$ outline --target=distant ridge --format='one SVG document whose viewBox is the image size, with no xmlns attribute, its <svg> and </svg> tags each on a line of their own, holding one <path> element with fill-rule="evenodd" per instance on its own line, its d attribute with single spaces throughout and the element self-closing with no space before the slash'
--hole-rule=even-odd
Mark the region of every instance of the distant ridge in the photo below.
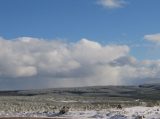
<svg viewBox="0 0 160 119">
<path fill-rule="evenodd" d="M 68 88 L 59 88 L 41 89 L 26 90 L 6 91 L 0 91 L 0 96 L 27 96 L 44 95 L 68 95 L 79 96 L 77 95 L 86 96 L 91 96 L 108 97 L 121 97 L 139 99 L 146 99 L 155 100 L 160 99 L 160 84 L 142 84 L 144 85 L 132 86 L 92 86 L 86 87 Z"/>
</svg>

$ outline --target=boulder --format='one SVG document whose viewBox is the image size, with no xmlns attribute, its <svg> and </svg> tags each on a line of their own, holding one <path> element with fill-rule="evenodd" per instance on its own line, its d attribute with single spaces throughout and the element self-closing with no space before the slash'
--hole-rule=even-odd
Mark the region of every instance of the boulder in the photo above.
<svg viewBox="0 0 160 119">
<path fill-rule="evenodd" d="M 69 112 L 69 107 L 64 106 L 60 109 L 59 114 L 64 114 L 68 112 Z"/>
</svg>

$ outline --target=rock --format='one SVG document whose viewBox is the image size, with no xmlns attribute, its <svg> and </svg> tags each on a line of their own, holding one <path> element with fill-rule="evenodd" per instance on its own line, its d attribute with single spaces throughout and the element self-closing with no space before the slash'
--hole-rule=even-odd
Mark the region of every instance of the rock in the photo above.
<svg viewBox="0 0 160 119">
<path fill-rule="evenodd" d="M 122 107 L 119 103 L 117 106 L 117 109 L 122 109 Z"/>
<path fill-rule="evenodd" d="M 69 107 L 64 106 L 60 109 L 59 114 L 64 114 L 68 112 L 69 111 Z"/>
<path fill-rule="evenodd" d="M 139 116 L 139 115 L 134 119 L 143 119 L 143 116 Z"/>
</svg>

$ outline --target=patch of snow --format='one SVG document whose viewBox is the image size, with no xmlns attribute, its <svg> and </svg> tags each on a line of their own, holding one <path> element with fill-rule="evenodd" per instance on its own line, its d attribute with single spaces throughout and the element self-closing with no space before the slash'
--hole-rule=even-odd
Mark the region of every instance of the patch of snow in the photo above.
<svg viewBox="0 0 160 119">
<path fill-rule="evenodd" d="M 17 113 L 13 112 L 7 112 L 1 111 L 0 113 L 0 117 L 34 117 L 65 117 L 69 118 L 84 119 L 88 119 L 86 118 L 93 119 L 138 119 L 138 117 L 142 117 L 146 119 L 160 119 L 160 107 L 146 107 L 138 106 L 136 107 L 132 107 L 120 109 L 114 109 L 116 108 L 102 110 L 98 111 L 93 110 L 91 111 L 70 111 L 67 113 L 63 115 L 59 115 L 58 113 L 52 112 L 21 112 Z"/>
</svg>

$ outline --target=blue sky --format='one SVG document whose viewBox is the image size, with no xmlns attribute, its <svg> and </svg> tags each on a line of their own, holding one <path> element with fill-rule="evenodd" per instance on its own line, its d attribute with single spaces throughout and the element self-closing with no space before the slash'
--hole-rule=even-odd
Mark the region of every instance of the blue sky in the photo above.
<svg viewBox="0 0 160 119">
<path fill-rule="evenodd" d="M 78 61 L 79 64 L 72 62 L 76 66 L 89 63 L 87 61 L 92 59 L 84 59 L 81 57 L 88 57 L 86 55 L 93 53 L 91 49 L 94 47 L 103 49 L 101 55 L 90 56 L 93 58 L 100 57 L 106 59 L 110 58 L 115 61 L 123 64 L 124 60 L 128 63 L 134 64 L 135 71 L 144 70 L 137 67 L 140 63 L 133 63 L 135 58 L 138 62 L 142 61 L 139 66 L 145 67 L 147 72 L 149 67 L 151 68 L 155 67 L 158 62 L 159 65 L 160 53 L 159 54 L 160 46 L 160 13 L 159 15 L 160 7 L 160 0 L 0 0 L 0 30 L 1 42 L 13 50 L 13 52 L 19 56 L 19 50 L 24 52 L 28 51 L 30 54 L 27 55 L 27 61 L 32 57 L 34 60 L 39 61 L 35 55 L 38 51 L 42 51 L 40 57 L 44 56 L 43 52 L 48 56 L 47 52 L 53 50 L 54 45 L 50 47 L 49 43 L 57 44 L 57 38 L 66 43 L 59 44 L 55 49 L 59 50 L 59 48 L 66 46 L 70 48 L 66 50 L 72 54 L 74 49 L 76 52 L 74 56 L 67 56 L 67 58 L 72 57 L 70 61 L 74 60 Z M 11 55 L 7 55 L 5 60 L 4 58 L 0 56 L 0 66 L 2 59 L 7 61 L 13 65 L 18 66 L 17 71 L 17 75 L 13 75 L 12 73 L 8 73 L 8 75 L 12 75 L 8 78 L 15 78 L 24 74 L 24 77 L 34 75 L 38 76 L 38 71 L 45 74 L 42 70 L 39 65 L 32 67 L 33 63 L 27 63 L 31 65 L 25 69 L 14 62 L 14 63 L 8 59 L 13 57 L 13 61 L 17 59 Z M 89 50 L 88 53 L 82 55 L 81 53 L 77 51 L 79 48 Z M 0 68 L 0 77 L 6 78 L 5 74 L 1 76 L 4 70 L 8 68 L 6 63 L 5 68 Z M 28 45 L 24 50 L 20 48 L 26 44 L 20 42 L 30 42 L 30 48 Z M 107 54 L 111 46 L 111 52 L 115 52 L 116 56 L 111 56 Z M 1 55 L 9 51 L 1 47 Z M 147 77 L 138 74 L 136 78 L 143 79 Z M 70 73 L 66 76 L 71 76 L 70 83 L 76 72 L 74 75 Z M 102 64 L 107 62 L 97 59 L 96 62 L 100 62 Z M 80 71 L 87 69 L 86 67 L 82 66 Z M 9 85 L 5 81 L 3 86 L 6 87 Z M 25 74 L 22 70 L 19 72 L 21 68 L 29 74 Z M 137 80 L 133 82 L 145 82 L 144 80 L 138 81 Z M 44 45 L 42 43 L 39 39 L 43 39 Z M 26 65 L 26 60 L 21 64 Z M 94 62 L 96 67 L 101 67 Z M 34 42 L 37 42 L 38 46 L 35 46 Z M 64 55 L 64 51 L 58 51 Z M 152 76 L 157 79 L 158 75 Z M 67 74 L 63 74 L 59 77 L 62 77 Z M 31 47 L 36 47 L 33 51 Z M 160 71 L 155 70 L 156 74 Z M 70 43 L 75 43 L 74 45 L 70 45 Z M 49 49 L 45 48 L 46 46 L 51 48 Z M 125 58 L 121 58 L 122 56 L 126 56 Z M 115 72 L 119 72 L 117 68 Z M 50 80 L 48 76 L 48 83 Z M 103 56 L 103 55 L 107 55 L 108 57 Z M 61 68 L 65 70 L 65 67 Z M 113 59 L 116 57 L 117 60 Z M 118 54 L 116 53 L 120 50 Z M 66 58 L 66 53 L 64 57 Z"/>
<path fill-rule="evenodd" d="M 160 22 L 159 7 L 160 1 L 158 0 L 142 0 L 141 1 L 137 0 L 128 0 L 126 5 L 122 8 L 112 9 L 108 9 L 96 4 L 98 0 L 82 0 L 78 1 L 72 0 L 34 0 L 36 1 L 30 0 L 16 0 L 12 1 L 8 0 L 0 0 L 0 15 L 1 19 L 0 26 L 1 26 L 0 31 L 1 35 L 8 38 L 13 38 L 21 36 L 28 36 L 52 39 L 57 37 L 70 39 L 71 40 L 79 39 L 85 37 L 106 42 L 105 39 L 109 39 L 113 40 L 122 39 L 124 34 L 130 38 L 127 39 L 131 39 L 140 40 L 145 34 L 152 33 L 157 33 L 160 27 L 159 20 Z"/>
</svg>

